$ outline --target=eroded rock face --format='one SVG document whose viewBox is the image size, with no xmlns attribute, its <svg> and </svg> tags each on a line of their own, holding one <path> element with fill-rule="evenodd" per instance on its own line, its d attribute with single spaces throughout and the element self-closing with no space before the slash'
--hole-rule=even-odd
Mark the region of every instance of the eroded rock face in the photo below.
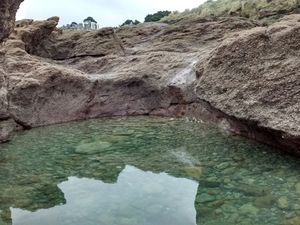
<svg viewBox="0 0 300 225">
<path fill-rule="evenodd" d="M 170 25 L 158 23 L 151 23 L 117 29 L 107 28 L 97 31 L 83 32 L 61 31 L 56 28 L 59 19 L 54 17 L 44 21 L 25 20 L 18 22 L 15 29 L 1 51 L 3 55 L 3 76 L 0 80 L 3 84 L 0 97 L 4 109 L 1 113 L 26 128 L 83 119 L 107 116 L 155 115 L 168 116 L 186 116 L 213 121 L 222 127 L 269 144 L 273 136 L 277 139 L 276 147 L 288 148 L 297 153 L 298 142 L 299 100 L 297 91 L 299 84 L 296 61 L 298 52 L 296 44 L 298 20 L 294 16 L 270 27 L 258 27 L 259 23 L 240 18 L 210 19 L 194 19 Z M 193 91 L 198 83 L 197 92 Z M 287 42 L 280 38 L 289 38 Z"/>
<path fill-rule="evenodd" d="M 17 129 L 17 126 L 14 120 L 10 119 L 8 108 L 7 90 L 8 82 L 7 75 L 4 69 L 5 69 L 4 63 L 5 57 L 5 52 L 0 48 L 0 142 L 6 141 L 9 139 L 10 135 L 13 131 Z M 2 44 L 3 40 L 5 40 L 13 30 L 15 21 L 15 16 L 20 4 L 24 0 L 1 0 L 0 3 L 0 45 Z"/>
<path fill-rule="evenodd" d="M 3 69 L 0 69 L 0 119 L 4 119 L 9 117 L 8 110 L 7 92 L 7 87 L 6 76 Z"/>
<path fill-rule="evenodd" d="M 23 0 L 1 0 L 0 3 L 0 42 L 1 42 L 6 38 L 7 38 L 14 28 L 15 18 L 16 13 L 19 7 L 19 6 Z"/>
<path fill-rule="evenodd" d="M 27 53 L 31 54 L 36 51 L 37 48 L 39 48 L 41 41 L 48 38 L 48 36 L 52 34 L 56 29 L 57 24 L 58 26 L 59 18 L 57 17 L 52 17 L 45 21 L 41 21 L 25 20 L 17 21 L 16 24 L 16 31 L 11 34 L 10 39 L 12 39 L 21 40 L 25 45 L 25 49 Z"/>
<path fill-rule="evenodd" d="M 274 24 L 269 27 L 259 27 L 238 33 L 232 35 L 221 43 L 211 54 L 206 61 L 200 62 L 197 66 L 197 74 L 199 79 L 197 89 L 197 94 L 200 98 L 209 102 L 214 107 L 229 115 L 239 119 L 245 121 L 253 126 L 266 128 L 274 131 L 278 131 L 275 139 L 279 139 L 281 135 L 283 140 L 290 140 L 291 147 L 296 151 L 300 150 L 299 138 L 300 134 L 300 69 L 299 61 L 300 53 L 300 15 L 292 15 L 284 18 L 279 22 Z"/>
<path fill-rule="evenodd" d="M 110 54 L 117 54 L 123 52 L 122 45 L 115 34 L 113 28 L 106 28 L 93 32 L 86 31 L 86 32 L 81 31 L 77 32 L 63 32 L 59 31 L 53 32 L 49 38 L 45 39 L 46 38 L 40 39 L 39 45 L 34 45 L 31 49 L 30 53 L 43 57 L 58 60 L 71 59 L 71 58 L 91 56 L 94 57 L 101 57 Z"/>
<path fill-rule="evenodd" d="M 67 32 L 63 33 L 55 28 L 58 21 L 56 17 L 43 21 L 24 20 L 17 22 L 15 30 L 8 41 L 4 45 L 4 62 L 6 83 L 5 88 L 8 116 L 27 128 L 75 120 L 105 116 L 149 115 L 180 116 L 187 114 L 193 115 L 196 111 L 211 117 L 210 112 L 197 101 L 196 97 L 192 91 L 195 79 L 194 65 L 199 58 L 206 56 L 229 31 L 238 31 L 257 25 L 246 20 L 234 19 L 226 19 L 222 21 L 193 21 L 191 27 L 184 24 L 179 24 L 175 26 L 153 23 L 115 30 L 108 28 L 92 32 Z"/>
</svg>

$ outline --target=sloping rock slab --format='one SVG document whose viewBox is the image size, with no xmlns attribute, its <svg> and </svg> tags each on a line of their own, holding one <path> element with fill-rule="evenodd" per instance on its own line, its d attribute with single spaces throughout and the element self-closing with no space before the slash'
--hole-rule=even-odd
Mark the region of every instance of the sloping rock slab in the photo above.
<svg viewBox="0 0 300 225">
<path fill-rule="evenodd" d="M 210 55 L 207 60 L 198 63 L 197 69 L 198 84 L 196 90 L 198 96 L 226 114 L 239 120 L 248 125 L 249 129 L 259 129 L 274 135 L 272 140 L 267 141 L 274 146 L 290 149 L 294 152 L 300 153 L 300 66 L 299 62 L 300 52 L 300 15 L 291 15 L 283 18 L 280 22 L 274 24 L 269 27 L 259 27 L 233 34 L 222 42 Z"/>
</svg>

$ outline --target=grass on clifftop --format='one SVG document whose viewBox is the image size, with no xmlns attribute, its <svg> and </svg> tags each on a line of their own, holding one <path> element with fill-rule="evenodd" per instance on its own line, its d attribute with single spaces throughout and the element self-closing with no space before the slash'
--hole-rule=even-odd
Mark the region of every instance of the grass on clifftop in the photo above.
<svg viewBox="0 0 300 225">
<path fill-rule="evenodd" d="M 203 17 L 215 17 L 234 16 L 238 16 L 255 19 L 262 19 L 268 17 L 275 17 L 279 15 L 297 11 L 300 6 L 300 0 L 209 0 L 198 7 L 191 10 L 186 10 L 182 13 L 176 12 L 173 13 L 167 17 L 163 18 L 160 22 L 172 23 L 186 18 Z"/>
</svg>

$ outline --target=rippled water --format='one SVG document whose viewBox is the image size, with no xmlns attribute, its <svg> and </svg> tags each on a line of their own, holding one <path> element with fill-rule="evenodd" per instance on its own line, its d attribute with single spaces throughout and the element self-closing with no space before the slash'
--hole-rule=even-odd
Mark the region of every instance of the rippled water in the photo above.
<svg viewBox="0 0 300 225">
<path fill-rule="evenodd" d="M 139 118 L 94 120 L 67 124 L 36 129 L 18 134 L 11 143 L 0 145 L 0 224 L 27 225 L 189 225 L 203 224 L 220 225 L 246 224 L 287 225 L 300 224 L 300 160 L 277 152 L 269 148 L 238 137 L 230 136 L 208 125 L 183 120 L 159 118 Z"/>
</svg>

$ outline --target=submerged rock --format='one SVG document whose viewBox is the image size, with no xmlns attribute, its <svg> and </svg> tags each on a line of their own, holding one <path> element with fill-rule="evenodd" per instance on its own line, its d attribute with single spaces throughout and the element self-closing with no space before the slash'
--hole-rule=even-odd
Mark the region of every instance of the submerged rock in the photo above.
<svg viewBox="0 0 300 225">
<path fill-rule="evenodd" d="M 185 172 L 189 177 L 196 178 L 196 179 L 201 177 L 203 174 L 203 168 L 201 167 L 185 167 L 184 170 Z"/>
<path fill-rule="evenodd" d="M 296 216 L 296 217 L 290 219 L 286 221 L 285 222 L 283 225 L 299 225 L 300 223 L 300 216 Z"/>
<path fill-rule="evenodd" d="M 75 153 L 82 154 L 95 154 L 108 150 L 111 146 L 112 144 L 108 142 L 102 141 L 95 141 L 97 142 L 87 143 L 83 143 L 76 147 L 75 152 Z"/>
<path fill-rule="evenodd" d="M 230 166 L 230 163 L 228 162 L 224 162 L 216 166 L 217 169 L 222 170 L 223 170 Z"/>
<path fill-rule="evenodd" d="M 278 203 L 278 207 L 281 209 L 285 209 L 289 207 L 289 205 L 288 198 L 284 196 L 282 197 L 280 197 L 277 202 Z"/>
<path fill-rule="evenodd" d="M 208 193 L 203 193 L 199 195 L 198 195 L 196 199 L 196 202 L 203 203 L 212 202 L 216 200 L 216 197 L 214 195 L 206 194 Z"/>
<path fill-rule="evenodd" d="M 252 205 L 253 204 L 247 203 L 249 204 L 246 204 L 240 207 L 240 213 L 243 214 L 247 215 L 248 214 L 257 214 L 259 211 L 257 208 Z"/>
<path fill-rule="evenodd" d="M 275 200 L 275 198 L 271 195 L 267 195 L 265 196 L 257 197 L 255 200 L 254 204 L 256 207 L 263 208 L 268 208 L 274 204 Z"/>
<path fill-rule="evenodd" d="M 300 194 L 300 182 L 298 182 L 295 186 L 296 192 Z"/>
<path fill-rule="evenodd" d="M 242 184 L 235 188 L 242 193 L 247 196 L 257 196 L 257 197 L 261 196 L 265 196 L 268 192 L 269 190 L 265 187 L 263 187 L 247 184 L 248 185 Z"/>
</svg>

